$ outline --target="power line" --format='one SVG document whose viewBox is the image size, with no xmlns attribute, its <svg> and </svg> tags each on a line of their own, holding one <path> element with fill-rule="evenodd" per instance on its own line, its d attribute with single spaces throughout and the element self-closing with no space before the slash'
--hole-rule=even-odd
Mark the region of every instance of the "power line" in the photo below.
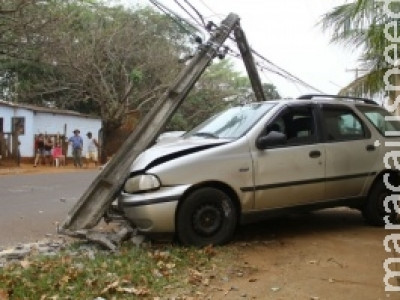
<svg viewBox="0 0 400 300">
<path fill-rule="evenodd" d="M 278 66 L 268 59 L 263 56 L 252 48 L 250 48 L 253 54 L 255 55 L 264 61 L 271 65 L 279 71 L 273 71 L 269 68 L 266 69 L 277 74 L 278 75 L 282 76 L 282 77 L 291 81 L 296 82 L 302 85 L 318 92 L 323 93 L 322 91 L 314 87 L 298 77 Z M 203 5 L 205 5 L 210 11 L 214 13 L 214 11 L 210 8 L 202 1 Z M 187 3 L 189 3 L 189 1 L 187 0 L 183 0 Z M 198 11 L 196 8 L 196 12 L 200 15 L 201 15 Z M 231 38 L 232 39 L 236 42 L 235 39 Z"/>
<path fill-rule="evenodd" d="M 177 0 L 174 0 L 175 3 L 185 12 L 195 21 L 198 25 L 203 26 L 203 24 L 199 22 L 198 21 L 183 5 Z"/>
<path fill-rule="evenodd" d="M 221 15 L 217 13 L 212 9 L 202 0 L 199 1 L 212 13 L 216 16 L 217 16 Z"/>
<path fill-rule="evenodd" d="M 318 92 L 323 93 L 322 91 L 312 86 L 289 72 L 278 66 L 271 61 L 260 54 L 257 51 L 250 47 L 250 49 L 254 55 L 278 70 L 278 71 L 274 70 L 269 67 L 267 67 L 264 65 L 261 66 L 265 68 L 269 71 L 274 73 L 292 82 L 296 82 L 302 85 Z M 236 47 L 237 43 L 235 39 L 231 37 L 229 37 L 229 39 L 235 42 Z M 260 66 L 260 64 L 256 62 L 256 65 Z"/>
<path fill-rule="evenodd" d="M 198 16 L 200 19 L 204 27 L 206 27 L 206 24 L 202 15 L 188 0 L 184 0 L 185 3 L 191 7 L 189 8 L 192 8 Z M 174 0 L 176 1 L 178 0 Z"/>
<path fill-rule="evenodd" d="M 253 49 L 251 49 L 254 54 L 263 60 L 267 62 L 275 67 L 280 70 L 287 74 L 297 82 L 305 86 L 321 93 L 323 93 L 322 91 L 316 88 L 302 80 L 296 76 L 287 71 L 273 63 L 269 60 L 263 56 Z"/>
<path fill-rule="evenodd" d="M 268 71 L 284 78 L 288 80 L 290 80 L 291 79 L 284 75 L 286 74 L 284 74 L 280 73 L 280 72 L 273 69 L 269 66 L 263 64 L 257 61 L 255 61 L 256 66 L 260 68 L 261 71 Z M 241 55 L 239 52 L 235 51 L 230 48 L 228 48 L 228 54 L 235 58 L 242 59 Z"/>
<path fill-rule="evenodd" d="M 296 83 L 296 82 L 313 90 L 323 93 L 323 92 L 310 85 L 304 81 L 283 69 L 261 55 L 256 51 L 252 48 L 251 50 L 257 57 L 261 59 L 265 62 L 269 64 L 270 65 L 266 65 L 256 60 L 255 59 L 255 64 L 259 67 L 261 71 L 268 71 L 275 74 L 280 76 L 294 83 Z M 230 49 L 229 54 L 237 58 L 241 58 L 241 55 L 229 48 Z M 231 38 L 230 39 L 234 41 L 236 40 L 232 38 Z"/>
<path fill-rule="evenodd" d="M 184 23 L 188 25 L 197 32 L 203 35 L 202 33 L 197 27 L 186 20 L 167 7 L 156 0 L 149 0 L 150 2 L 172 20 L 181 28 L 195 39 L 198 37 L 190 30 L 181 23 Z"/>
<path fill-rule="evenodd" d="M 275 74 L 282 77 L 287 80 L 296 83 L 300 84 L 308 88 L 316 91 L 320 93 L 324 93 L 322 91 L 314 87 L 303 80 L 282 68 L 277 65 L 268 59 L 252 48 L 250 49 L 255 56 L 259 58 L 263 62 L 255 61 L 256 66 L 260 68 L 261 71 L 267 71 Z M 209 21 L 210 26 L 206 25 L 203 16 L 195 6 L 191 4 L 189 0 L 183 0 L 197 15 L 201 21 L 201 25 L 199 22 L 178 0 L 174 0 L 179 7 L 196 23 L 204 28 L 205 30 L 210 31 L 211 27 L 216 25 Z M 155 0 L 150 0 L 151 3 L 155 5 L 164 12 L 168 11 L 168 14 L 171 18 L 171 14 L 180 20 L 186 22 L 193 28 L 200 32 L 200 31 L 197 27 L 185 20 L 179 15 Z M 234 51 L 228 47 L 228 54 L 232 56 L 237 58 L 241 58 L 241 55 Z M 214 11 L 205 4 L 204 1 L 201 1 L 210 11 L 214 13 Z M 233 38 L 229 37 L 230 40 L 237 41 Z M 179 22 L 174 18 L 173 18 L 175 22 Z M 160 6 L 163 8 L 162 10 Z"/>
</svg>

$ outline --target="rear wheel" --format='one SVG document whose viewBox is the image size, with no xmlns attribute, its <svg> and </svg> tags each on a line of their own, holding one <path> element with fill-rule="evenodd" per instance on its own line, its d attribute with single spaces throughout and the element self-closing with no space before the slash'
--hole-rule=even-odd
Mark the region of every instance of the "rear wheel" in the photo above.
<svg viewBox="0 0 400 300">
<path fill-rule="evenodd" d="M 185 245 L 192 245 L 200 247 L 208 245 L 220 245 L 228 242 L 231 238 L 236 228 L 237 222 L 237 210 L 231 198 L 224 192 L 215 188 L 208 187 L 196 190 L 187 196 L 179 208 L 177 215 L 177 236 L 181 243 Z"/>
<path fill-rule="evenodd" d="M 380 180 L 374 184 L 368 196 L 367 202 L 363 208 L 362 211 L 363 216 L 369 224 L 376 226 L 383 226 L 386 224 L 385 219 L 386 216 L 389 216 L 390 223 L 394 224 L 397 218 L 397 214 L 393 205 L 390 201 L 389 206 L 391 210 L 389 213 L 385 211 L 384 202 L 386 197 L 393 193 L 385 186 L 384 182 Z"/>
</svg>

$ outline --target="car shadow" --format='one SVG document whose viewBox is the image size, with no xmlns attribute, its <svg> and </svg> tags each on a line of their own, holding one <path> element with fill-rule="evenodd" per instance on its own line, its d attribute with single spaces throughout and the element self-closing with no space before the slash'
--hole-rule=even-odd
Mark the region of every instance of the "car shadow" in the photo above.
<svg viewBox="0 0 400 300">
<path fill-rule="evenodd" d="M 358 210 L 354 210 L 345 208 L 328 209 L 306 213 L 289 215 L 282 217 L 270 219 L 263 221 L 238 226 L 238 228 L 233 238 L 233 242 L 244 242 L 263 241 L 278 238 L 286 238 L 313 235 L 317 233 L 339 233 L 345 231 L 366 227 L 373 228 L 366 224 L 361 214 Z"/>
</svg>

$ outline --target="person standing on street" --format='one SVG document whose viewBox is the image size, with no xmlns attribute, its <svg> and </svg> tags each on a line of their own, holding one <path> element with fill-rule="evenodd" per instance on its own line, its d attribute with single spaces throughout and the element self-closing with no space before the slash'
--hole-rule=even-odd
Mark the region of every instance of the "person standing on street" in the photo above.
<svg viewBox="0 0 400 300">
<path fill-rule="evenodd" d="M 98 157 L 98 149 L 99 145 L 97 139 L 92 137 L 92 133 L 90 131 L 86 134 L 88 139 L 89 140 L 86 155 L 86 166 L 88 169 L 90 161 L 93 161 L 95 165 L 95 167 L 97 167 Z"/>
<path fill-rule="evenodd" d="M 45 156 L 45 151 L 44 147 L 45 143 L 45 139 L 43 135 L 44 134 L 39 134 L 35 141 L 35 150 L 36 154 L 34 163 L 34 167 L 37 167 L 38 164 L 40 159 L 40 163 L 42 164 Z"/>
<path fill-rule="evenodd" d="M 50 167 L 52 164 L 52 152 L 53 144 L 52 140 L 50 136 L 49 136 L 45 138 L 44 147 L 44 152 L 45 164 L 46 166 L 47 162 Z"/>
<path fill-rule="evenodd" d="M 74 135 L 75 136 L 70 137 L 69 140 L 68 140 L 72 147 L 72 153 L 74 162 L 74 166 L 77 167 L 79 166 L 81 169 L 82 165 L 82 158 L 81 158 L 83 146 L 83 140 L 80 136 L 80 130 L 76 129 L 73 131 Z"/>
</svg>

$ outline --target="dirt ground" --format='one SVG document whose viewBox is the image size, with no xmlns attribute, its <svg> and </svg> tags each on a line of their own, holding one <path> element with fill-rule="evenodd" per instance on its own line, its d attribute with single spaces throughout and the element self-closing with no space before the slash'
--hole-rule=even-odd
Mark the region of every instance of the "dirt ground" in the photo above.
<svg viewBox="0 0 400 300">
<path fill-rule="evenodd" d="M 69 172 L 84 171 L 97 169 L 99 167 L 95 167 L 93 163 L 90 163 L 88 167 L 84 164 L 83 168 L 76 168 L 73 164 L 69 163 L 68 165 L 64 166 L 54 167 L 56 166 L 43 165 L 39 165 L 36 167 L 33 166 L 33 164 L 22 164 L 18 167 L 11 165 L 7 163 L 0 163 L 0 175 L 5 175 L 28 174 L 47 174 Z"/>
<path fill-rule="evenodd" d="M 383 280 L 384 276 L 383 261 L 395 254 L 384 252 L 383 241 L 387 234 L 394 233 L 384 229 L 366 226 L 359 212 L 344 208 L 340 208 L 283 218 L 241 227 L 235 238 L 235 243 L 241 258 L 240 267 L 233 268 L 214 290 L 211 299 L 241 299 L 245 298 L 262 299 L 350 299 L 354 300 L 377 299 L 400 299 L 400 292 L 385 293 Z"/>
<path fill-rule="evenodd" d="M 211 299 L 311 299 L 317 300 L 330 299 L 374 300 L 372 299 L 400 299 L 400 292 L 385 292 L 383 263 L 387 258 L 396 257 L 395 253 L 386 253 L 382 242 L 386 236 L 392 233 L 399 233 L 392 230 L 367 226 L 358 211 L 340 208 L 270 220 L 260 223 L 243 226 L 239 229 L 231 245 L 236 249 L 240 259 L 214 278 L 204 292 L 203 297 Z M 30 165 L 23 165 L 19 168 L 10 168 L 0 167 L 0 175 L 30 173 L 48 173 L 84 171 L 88 169 L 77 169 L 70 165 L 65 167 L 34 167 Z M 400 282 L 391 282 L 400 287 Z M 95 168 L 91 164 L 90 169 Z M 200 294 L 199 298 L 204 299 Z"/>
</svg>

